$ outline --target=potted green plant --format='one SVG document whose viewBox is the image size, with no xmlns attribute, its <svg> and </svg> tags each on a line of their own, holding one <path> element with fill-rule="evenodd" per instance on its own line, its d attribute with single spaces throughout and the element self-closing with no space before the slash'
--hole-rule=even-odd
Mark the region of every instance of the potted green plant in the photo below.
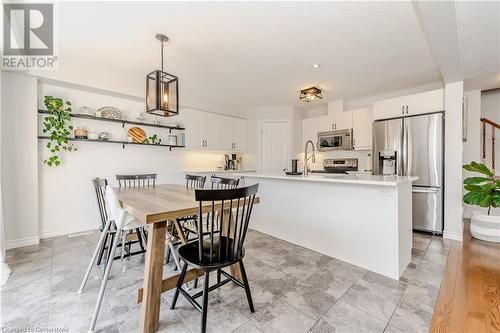
<svg viewBox="0 0 500 333">
<path fill-rule="evenodd" d="M 486 165 L 472 161 L 470 164 L 467 164 L 462 167 L 467 171 L 479 173 L 480 176 L 469 177 L 463 180 L 465 190 L 469 191 L 463 197 L 464 204 L 475 205 L 483 208 L 487 208 L 487 215 L 479 211 L 474 211 L 471 218 L 471 234 L 476 238 L 489 241 L 500 242 L 500 216 L 494 215 L 490 215 L 492 208 L 500 207 L 500 180 L 496 178 L 494 174 Z"/>
<path fill-rule="evenodd" d="M 61 98 L 56 98 L 52 96 L 44 96 L 44 103 L 46 108 L 50 115 L 44 118 L 42 132 L 49 135 L 49 140 L 46 146 L 49 150 L 51 154 L 49 158 L 43 161 L 49 166 L 58 166 L 61 164 L 60 153 L 63 151 L 75 151 L 77 150 L 68 139 L 74 127 L 70 124 L 71 104 L 69 101 L 64 102 Z"/>
</svg>

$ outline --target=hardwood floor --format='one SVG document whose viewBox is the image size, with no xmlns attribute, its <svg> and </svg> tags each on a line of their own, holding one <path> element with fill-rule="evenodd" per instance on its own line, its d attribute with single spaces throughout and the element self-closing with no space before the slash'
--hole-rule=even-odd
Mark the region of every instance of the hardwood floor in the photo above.
<svg viewBox="0 0 500 333">
<path fill-rule="evenodd" d="M 459 332 L 500 332 L 500 244 L 481 241 L 471 237 L 468 220 L 464 228 L 464 243 L 453 242 L 450 249 L 447 263 L 433 317 L 430 332 L 448 332 L 452 333 Z"/>
</svg>

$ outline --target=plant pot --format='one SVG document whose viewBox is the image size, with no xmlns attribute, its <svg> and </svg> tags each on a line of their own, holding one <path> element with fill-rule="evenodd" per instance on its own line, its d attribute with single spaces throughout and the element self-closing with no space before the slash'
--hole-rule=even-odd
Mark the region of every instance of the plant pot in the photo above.
<svg viewBox="0 0 500 333">
<path fill-rule="evenodd" d="M 500 216 L 496 215 L 489 215 L 473 212 L 471 220 L 470 229 L 472 236 L 476 238 L 481 240 L 493 242 L 500 243 Z"/>
</svg>

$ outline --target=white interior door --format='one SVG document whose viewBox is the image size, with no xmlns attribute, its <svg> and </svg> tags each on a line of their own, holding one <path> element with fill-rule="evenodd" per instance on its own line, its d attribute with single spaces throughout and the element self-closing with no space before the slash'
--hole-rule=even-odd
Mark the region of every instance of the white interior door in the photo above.
<svg viewBox="0 0 500 333">
<path fill-rule="evenodd" d="M 288 123 L 286 122 L 263 122 L 261 126 L 261 170 L 264 172 L 282 172 L 287 166 L 289 158 L 289 140 L 290 142 Z"/>
</svg>

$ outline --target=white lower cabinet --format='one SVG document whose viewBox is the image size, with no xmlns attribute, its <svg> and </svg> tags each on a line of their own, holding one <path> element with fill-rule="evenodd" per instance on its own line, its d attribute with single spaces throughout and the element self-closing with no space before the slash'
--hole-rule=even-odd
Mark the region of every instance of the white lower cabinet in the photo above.
<svg viewBox="0 0 500 333">
<path fill-rule="evenodd" d="M 184 109 L 180 112 L 185 113 L 186 125 L 186 147 L 190 149 L 197 150 L 226 151 L 244 151 L 246 148 L 246 119 L 238 118 L 192 109 Z"/>
</svg>

